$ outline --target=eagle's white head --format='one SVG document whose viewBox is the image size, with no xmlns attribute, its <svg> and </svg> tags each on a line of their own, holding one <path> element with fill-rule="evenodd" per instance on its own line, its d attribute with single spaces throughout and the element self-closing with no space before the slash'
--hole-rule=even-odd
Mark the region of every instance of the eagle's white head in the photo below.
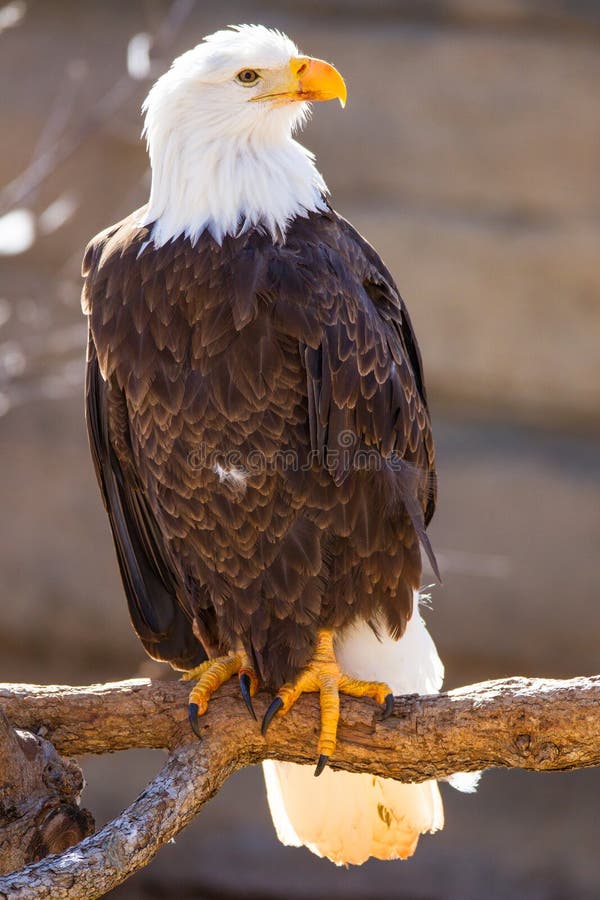
<svg viewBox="0 0 600 900">
<path fill-rule="evenodd" d="M 294 43 L 282 33 L 259 26 L 243 25 L 215 33 L 175 60 L 170 69 L 154 84 L 144 104 L 146 136 L 152 169 L 152 184 L 149 205 L 143 224 L 155 223 L 152 240 L 158 246 L 183 233 L 195 241 L 207 228 L 219 243 L 226 234 L 235 235 L 253 226 L 264 227 L 276 240 L 294 217 L 324 208 L 327 188 L 314 163 L 314 156 L 291 137 L 307 117 L 310 101 L 338 98 L 344 106 L 346 95 L 344 80 L 332 65 L 300 54 Z"/>
</svg>

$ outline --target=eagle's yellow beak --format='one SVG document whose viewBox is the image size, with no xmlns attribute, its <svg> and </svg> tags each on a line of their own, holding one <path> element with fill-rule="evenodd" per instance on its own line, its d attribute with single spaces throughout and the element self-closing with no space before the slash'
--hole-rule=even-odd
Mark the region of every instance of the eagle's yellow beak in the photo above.
<svg viewBox="0 0 600 900">
<path fill-rule="evenodd" d="M 340 73 L 331 65 L 323 60 L 307 57 L 299 57 L 291 59 L 288 69 L 270 83 L 266 92 L 253 98 L 255 100 L 272 100 L 278 103 L 305 101 L 322 101 L 334 99 L 339 99 L 341 106 L 345 106 L 347 95 L 346 85 Z"/>
</svg>

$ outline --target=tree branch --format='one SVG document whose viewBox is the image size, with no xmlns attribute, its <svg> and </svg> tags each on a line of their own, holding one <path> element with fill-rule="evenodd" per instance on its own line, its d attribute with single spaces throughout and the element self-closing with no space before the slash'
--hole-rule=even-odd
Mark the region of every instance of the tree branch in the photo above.
<svg viewBox="0 0 600 900">
<path fill-rule="evenodd" d="M 333 763 L 349 771 L 365 771 L 410 782 L 443 777 L 457 771 L 472 771 L 493 766 L 516 767 L 537 770 L 563 770 L 600 765 L 600 675 L 563 680 L 514 678 L 486 682 L 431 696 L 409 695 L 396 698 L 393 717 L 381 723 L 379 710 L 372 701 L 342 698 L 338 749 Z M 134 748 L 169 748 L 196 741 L 187 724 L 187 684 L 174 681 L 135 679 L 128 681 L 81 687 L 0 684 L 0 707 L 16 728 L 34 731 L 51 741 L 61 754 L 103 753 Z M 208 714 L 200 720 L 205 742 L 216 743 L 225 755 L 246 754 L 243 764 L 258 762 L 266 757 L 313 763 L 318 725 L 318 698 L 306 695 L 284 718 L 277 718 L 265 742 L 247 713 L 235 683 L 226 684 L 211 701 Z M 264 710 L 271 698 L 262 692 L 254 699 L 258 713 Z"/>
<path fill-rule="evenodd" d="M 198 742 L 188 729 L 186 706 L 188 688 L 183 683 L 141 680 L 79 688 L 0 684 L 0 706 L 15 727 L 41 730 L 62 754 L 99 753 L 136 747 L 165 747 L 172 751 L 164 769 L 143 793 L 120 817 L 67 853 L 48 858 L 0 880 L 0 895 L 12 900 L 46 898 L 70 900 L 98 898 L 149 862 L 162 845 L 184 827 L 235 770 L 267 758 L 314 764 L 318 724 L 318 698 L 305 696 L 287 716 L 276 719 L 265 741 L 247 713 L 234 684 L 225 685 L 212 700 L 207 715 L 201 719 L 202 741 Z M 397 697 L 393 717 L 381 723 L 379 710 L 370 700 L 342 700 L 338 747 L 333 762 L 335 767 L 413 782 L 501 765 L 547 772 L 600 765 L 600 676 L 564 681 L 514 678 L 471 686 L 436 696 Z M 260 715 L 270 698 L 262 693 L 254 701 Z"/>
</svg>

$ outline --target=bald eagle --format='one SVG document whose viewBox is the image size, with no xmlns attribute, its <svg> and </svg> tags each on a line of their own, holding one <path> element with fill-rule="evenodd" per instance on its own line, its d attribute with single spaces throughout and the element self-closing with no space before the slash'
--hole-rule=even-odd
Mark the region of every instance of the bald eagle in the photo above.
<svg viewBox="0 0 600 900">
<path fill-rule="evenodd" d="M 373 248 L 330 206 L 327 189 L 311 154 L 291 136 L 306 118 L 310 101 L 347 98 L 344 81 L 333 65 L 301 54 L 287 36 L 260 26 L 242 26 L 215 33 L 177 59 L 152 88 L 143 107 L 153 181 L 148 204 L 92 239 L 85 252 L 83 306 L 89 322 L 86 393 L 88 430 L 95 468 L 112 531 L 133 625 L 149 655 L 186 671 L 192 682 L 189 717 L 195 730 L 214 690 L 236 675 L 249 710 L 259 683 L 276 694 L 263 722 L 263 731 L 306 691 L 320 691 L 322 716 L 316 783 L 308 767 L 269 762 L 264 765 L 269 801 L 278 835 L 286 844 L 303 845 L 337 863 L 360 863 L 369 857 L 404 858 L 413 852 L 420 834 L 443 827 L 443 809 L 436 782 L 412 785 L 324 768 L 335 749 L 340 692 L 375 698 L 389 714 L 393 692 L 435 692 L 441 687 L 443 669 L 418 609 L 422 548 L 436 565 L 426 532 L 436 504 L 434 450 L 420 353 L 408 313 L 392 277 Z"/>
</svg>

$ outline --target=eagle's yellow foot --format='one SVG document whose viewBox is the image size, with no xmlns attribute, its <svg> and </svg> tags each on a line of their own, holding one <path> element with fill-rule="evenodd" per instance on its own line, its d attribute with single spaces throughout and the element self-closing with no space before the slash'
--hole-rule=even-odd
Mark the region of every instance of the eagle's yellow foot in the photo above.
<svg viewBox="0 0 600 900">
<path fill-rule="evenodd" d="M 320 695 L 321 719 L 321 729 L 318 747 L 319 757 L 314 776 L 320 775 L 335 750 L 339 711 L 339 692 L 345 693 L 356 697 L 371 697 L 384 705 L 383 718 L 387 718 L 393 710 L 393 694 L 386 683 L 361 681 L 350 677 L 342 673 L 336 660 L 333 646 L 334 634 L 332 630 L 320 629 L 318 633 L 317 645 L 312 660 L 299 674 L 293 683 L 287 683 L 278 691 L 277 695 L 265 713 L 262 724 L 262 732 L 264 736 L 274 716 L 286 714 L 302 693 L 319 691 Z"/>
<path fill-rule="evenodd" d="M 217 689 L 234 675 L 238 675 L 241 694 L 250 713 L 256 720 L 256 716 L 251 699 L 255 695 L 258 685 L 258 678 L 250 660 L 245 651 L 241 650 L 235 653 L 205 661 L 194 669 L 187 672 L 182 676 L 182 680 L 197 680 L 190 693 L 188 704 L 189 721 L 193 731 L 200 739 L 198 717 L 206 712 L 210 698 Z"/>
</svg>

